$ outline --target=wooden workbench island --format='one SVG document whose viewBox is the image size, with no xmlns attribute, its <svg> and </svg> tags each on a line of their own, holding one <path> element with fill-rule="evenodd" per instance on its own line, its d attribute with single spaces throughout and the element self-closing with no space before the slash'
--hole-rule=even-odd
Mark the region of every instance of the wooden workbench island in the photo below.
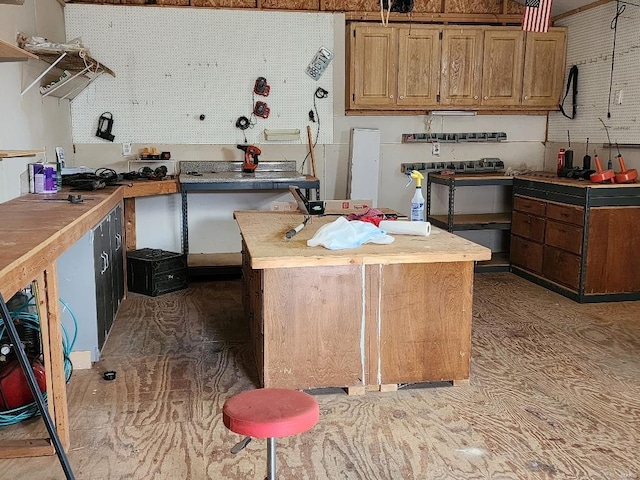
<svg viewBox="0 0 640 480">
<path fill-rule="evenodd" d="M 394 243 L 387 245 L 368 244 L 354 249 L 331 251 L 322 247 L 307 247 L 306 243 L 322 224 L 332 222 L 336 217 L 316 217 L 288 243 L 283 240 L 285 232 L 299 224 L 303 218 L 301 214 L 241 211 L 234 213 L 243 239 L 244 302 L 262 386 L 301 389 L 329 387 L 348 387 L 353 394 L 378 389 L 393 389 L 397 384 L 436 381 L 465 381 L 469 379 L 471 339 L 473 272 L 474 261 L 489 260 L 491 250 L 436 228 L 426 237 L 395 235 Z"/>
</svg>

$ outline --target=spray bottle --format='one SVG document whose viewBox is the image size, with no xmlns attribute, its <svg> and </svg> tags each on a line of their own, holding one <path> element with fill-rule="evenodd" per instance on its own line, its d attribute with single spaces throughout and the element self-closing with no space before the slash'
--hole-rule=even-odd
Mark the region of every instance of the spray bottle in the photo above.
<svg viewBox="0 0 640 480">
<path fill-rule="evenodd" d="M 409 176 L 416 181 L 416 188 L 415 193 L 411 201 L 411 212 L 410 217 L 411 221 L 424 221 L 424 198 L 422 192 L 421 183 L 424 177 L 419 171 L 413 170 Z"/>
</svg>

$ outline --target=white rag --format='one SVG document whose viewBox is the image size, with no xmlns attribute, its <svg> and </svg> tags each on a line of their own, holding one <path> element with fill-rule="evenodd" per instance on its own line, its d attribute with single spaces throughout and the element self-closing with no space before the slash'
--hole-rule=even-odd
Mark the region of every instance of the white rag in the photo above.
<svg viewBox="0 0 640 480">
<path fill-rule="evenodd" d="M 388 235 L 382 230 L 371 223 L 356 220 L 348 221 L 344 217 L 340 217 L 333 222 L 324 225 L 319 228 L 312 238 L 307 241 L 307 245 L 311 247 L 320 245 L 331 250 L 336 250 L 354 248 L 366 243 L 389 244 L 393 242 L 394 238 Z"/>
</svg>

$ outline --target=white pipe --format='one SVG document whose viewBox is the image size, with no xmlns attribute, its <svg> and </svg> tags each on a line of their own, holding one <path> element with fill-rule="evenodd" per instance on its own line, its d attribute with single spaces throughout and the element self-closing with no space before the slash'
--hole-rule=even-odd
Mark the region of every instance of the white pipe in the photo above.
<svg viewBox="0 0 640 480">
<path fill-rule="evenodd" d="M 46 75 L 51 69 L 55 67 L 55 65 L 61 61 L 67 54 L 66 52 L 63 52 L 58 59 L 54 62 L 43 72 L 24 90 L 21 93 L 21 97 L 27 92 Z"/>
</svg>

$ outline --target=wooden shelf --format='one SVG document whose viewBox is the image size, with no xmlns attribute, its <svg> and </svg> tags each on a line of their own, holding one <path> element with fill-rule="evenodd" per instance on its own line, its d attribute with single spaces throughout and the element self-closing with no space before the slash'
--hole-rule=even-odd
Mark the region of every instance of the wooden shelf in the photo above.
<svg viewBox="0 0 640 480">
<path fill-rule="evenodd" d="M 13 45 L 2 40 L 0 40 L 0 62 L 7 62 L 26 61 L 29 59 L 38 59 L 38 56 Z"/>
<path fill-rule="evenodd" d="M 511 212 L 503 213 L 462 214 L 457 214 L 453 216 L 453 231 L 491 229 L 510 229 L 511 221 Z M 447 215 L 430 215 L 428 219 L 432 224 L 441 228 L 448 229 L 447 223 L 448 219 Z"/>
<path fill-rule="evenodd" d="M 39 154 L 43 154 L 45 152 L 42 150 L 0 150 L 0 158 L 4 158 L 27 157 L 31 157 L 35 156 Z"/>
<path fill-rule="evenodd" d="M 484 261 L 479 261 L 475 263 L 474 271 L 477 273 L 500 272 L 506 272 L 510 271 L 510 265 L 509 252 L 492 252 L 492 259 Z"/>
</svg>

